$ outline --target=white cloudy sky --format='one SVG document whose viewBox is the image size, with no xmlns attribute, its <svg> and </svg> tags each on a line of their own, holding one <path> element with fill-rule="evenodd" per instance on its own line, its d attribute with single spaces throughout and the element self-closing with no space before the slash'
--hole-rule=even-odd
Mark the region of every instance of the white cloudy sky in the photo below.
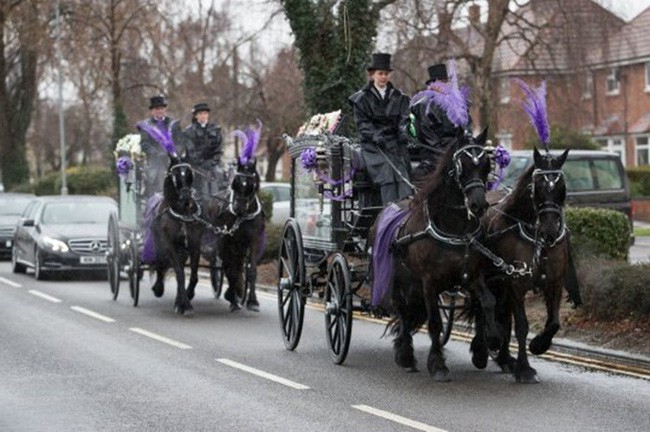
<svg viewBox="0 0 650 432">
<path fill-rule="evenodd" d="M 230 10 L 236 29 L 245 32 L 256 32 L 262 30 L 263 39 L 262 44 L 273 50 L 292 43 L 289 26 L 282 13 L 277 14 L 269 23 L 269 19 L 274 11 L 279 9 L 278 2 L 273 0 L 215 0 L 216 4 L 225 6 Z M 594 0 L 628 21 L 650 6 L 650 0 Z M 209 4 L 210 0 L 187 0 L 189 4 L 194 4 L 198 7 L 198 3 Z M 480 2 L 486 0 L 476 0 Z M 267 24 L 266 28 L 261 30 Z"/>
</svg>

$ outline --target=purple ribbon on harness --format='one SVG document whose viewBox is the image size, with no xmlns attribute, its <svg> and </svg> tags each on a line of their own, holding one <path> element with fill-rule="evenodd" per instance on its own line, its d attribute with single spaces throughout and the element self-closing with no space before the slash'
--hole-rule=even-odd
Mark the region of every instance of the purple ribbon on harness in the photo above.
<svg viewBox="0 0 650 432">
<path fill-rule="evenodd" d="M 351 169 L 349 173 L 345 174 L 342 179 L 337 180 L 318 170 L 318 162 L 317 153 L 314 147 L 309 147 L 302 151 L 299 158 L 302 169 L 310 173 L 314 173 L 320 181 L 331 186 L 338 186 L 350 182 L 358 170 L 359 162 L 355 155 L 351 162 Z M 344 201 L 352 196 L 352 191 L 351 188 L 335 196 L 331 191 L 324 191 L 323 196 L 331 200 L 338 201 Z"/>
</svg>

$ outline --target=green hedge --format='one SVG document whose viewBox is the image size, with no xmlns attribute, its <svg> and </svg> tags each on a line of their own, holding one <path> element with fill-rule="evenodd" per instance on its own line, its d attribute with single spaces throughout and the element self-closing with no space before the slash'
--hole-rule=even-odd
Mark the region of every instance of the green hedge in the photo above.
<svg viewBox="0 0 650 432">
<path fill-rule="evenodd" d="M 630 318 L 638 319 L 650 316 L 650 295 L 648 295 L 648 286 L 650 286 L 650 263 L 631 265 L 621 261 L 595 260 L 586 260 L 579 270 L 580 283 L 585 312 L 591 317 L 601 320 L 614 320 Z"/>
<path fill-rule="evenodd" d="M 278 259 L 280 246 L 282 241 L 283 225 L 272 224 L 267 222 L 265 229 L 265 238 L 266 244 L 265 251 L 261 259 L 262 262 L 267 262 Z"/>
<path fill-rule="evenodd" d="M 266 191 L 260 191 L 258 194 L 264 213 L 265 219 L 267 222 L 271 219 L 273 212 L 273 196 L 270 192 Z"/>
<path fill-rule="evenodd" d="M 116 197 L 116 180 L 115 175 L 109 168 L 102 166 L 79 166 L 66 169 L 66 177 L 68 193 L 75 195 L 102 195 Z M 12 190 L 18 192 L 32 192 L 38 195 L 56 195 L 61 193 L 61 175 L 59 171 L 53 171 L 45 175 L 32 184 L 25 183 L 17 186 Z"/>
<path fill-rule="evenodd" d="M 574 256 L 579 260 L 591 257 L 596 257 L 626 260 L 628 255 L 630 242 L 631 227 L 627 216 L 620 212 L 614 210 L 604 209 L 567 207 L 566 212 L 567 224 L 571 232 L 571 240 Z"/>
<path fill-rule="evenodd" d="M 646 165 L 646 166 L 631 168 L 627 170 L 627 174 L 630 181 L 631 188 L 631 192 L 633 197 L 644 196 L 650 196 L 650 166 Z"/>
</svg>

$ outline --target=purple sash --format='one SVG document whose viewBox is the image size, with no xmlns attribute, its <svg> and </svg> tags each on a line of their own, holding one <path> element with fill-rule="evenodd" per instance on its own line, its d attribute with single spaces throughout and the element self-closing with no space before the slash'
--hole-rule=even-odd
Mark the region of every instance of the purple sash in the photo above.
<svg viewBox="0 0 650 432">
<path fill-rule="evenodd" d="M 372 305 L 377 306 L 384 304 L 384 298 L 389 291 L 392 283 L 393 258 L 390 248 L 396 236 L 398 229 L 410 214 L 409 209 L 399 209 L 396 204 L 391 204 L 380 213 L 372 252 L 373 258 L 373 276 Z"/>
</svg>

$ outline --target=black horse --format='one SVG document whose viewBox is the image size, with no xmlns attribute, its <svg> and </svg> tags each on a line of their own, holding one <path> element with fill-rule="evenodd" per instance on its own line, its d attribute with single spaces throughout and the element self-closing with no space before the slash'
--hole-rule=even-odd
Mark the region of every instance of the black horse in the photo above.
<svg viewBox="0 0 650 432">
<path fill-rule="evenodd" d="M 230 302 L 231 311 L 239 310 L 243 300 L 248 310 L 259 311 L 259 303 L 256 296 L 255 287 L 257 275 L 256 267 L 260 253 L 264 246 L 264 237 L 265 223 L 261 203 L 257 195 L 260 188 L 260 178 L 256 168 L 256 159 L 253 158 L 245 162 L 239 160 L 228 189 L 218 194 L 207 207 L 207 219 L 212 227 L 212 234 L 216 234 L 216 248 L 215 252 L 221 259 L 222 269 L 228 281 L 228 288 L 223 297 Z M 244 274 L 247 286 L 244 287 Z"/>
<path fill-rule="evenodd" d="M 474 138 L 459 130 L 456 141 L 449 146 L 434 172 L 424 179 L 422 188 L 410 202 L 408 217 L 399 230 L 393 248 L 392 285 L 390 289 L 390 308 L 395 315 L 388 327 L 394 338 L 395 361 L 398 365 L 412 371 L 416 370 L 416 360 L 414 356 L 412 335 L 426 322 L 432 344 L 427 361 L 428 370 L 436 381 L 449 381 L 449 373 L 442 351 L 440 336 L 443 325 L 438 303 L 439 294 L 446 292 L 456 292 L 461 288 L 469 291 L 472 304 L 472 311 L 477 321 L 477 333 L 471 345 L 473 364 L 479 368 L 485 368 L 488 358 L 488 340 L 493 348 L 500 346 L 500 336 L 494 318 L 494 298 L 485 285 L 480 267 L 481 257 L 471 246 L 472 242 L 482 234 L 482 226 L 479 218 L 487 208 L 486 183 L 490 167 L 490 157 L 484 146 L 488 129 Z M 383 218 L 380 214 L 377 224 Z"/>
<path fill-rule="evenodd" d="M 534 149 L 534 165 L 522 174 L 512 192 L 483 215 L 487 226 L 486 244 L 495 254 L 514 267 L 510 275 L 496 275 L 488 278 L 488 283 L 498 300 L 498 320 L 504 329 L 505 337 L 496 360 L 504 371 L 513 372 L 518 382 L 537 383 L 536 370 L 529 365 L 526 349 L 526 340 L 529 328 L 525 310 L 525 296 L 528 291 L 541 289 L 546 302 L 547 318 L 543 332 L 536 336 L 530 343 L 530 351 L 536 355 L 544 353 L 550 347 L 553 337 L 560 328 L 559 311 L 570 252 L 563 209 L 566 196 L 566 188 L 562 168 L 568 154 L 568 149 L 555 158 L 549 153 L 542 155 Z M 513 315 L 518 348 L 517 360 L 510 355 L 509 347 Z"/>
<path fill-rule="evenodd" d="M 193 180 L 193 171 L 185 156 L 180 157 L 175 154 L 169 153 L 170 163 L 163 183 L 163 199 L 159 205 L 151 227 L 156 251 L 156 258 L 153 265 L 156 271 L 156 280 L 152 289 L 157 298 L 164 294 L 164 278 L 167 271 L 170 267 L 174 270 L 177 283 L 177 293 L 175 301 L 175 311 L 180 314 L 188 314 L 193 312 L 188 291 L 193 292 L 198 280 L 198 270 L 200 254 L 200 242 L 204 227 L 196 219 L 201 211 L 200 207 L 194 197 Z M 188 286 L 186 291 L 185 284 L 185 264 L 189 256 L 191 273 Z"/>
</svg>

